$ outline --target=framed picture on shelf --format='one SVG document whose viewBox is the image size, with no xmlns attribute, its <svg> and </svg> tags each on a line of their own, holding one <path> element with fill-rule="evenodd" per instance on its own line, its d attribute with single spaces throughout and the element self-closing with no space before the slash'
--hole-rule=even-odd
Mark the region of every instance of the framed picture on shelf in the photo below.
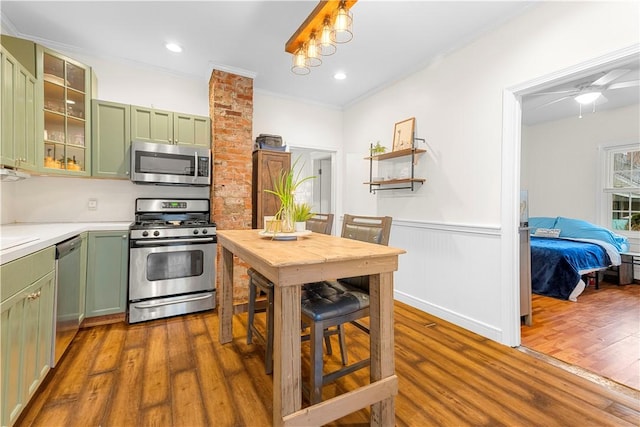
<svg viewBox="0 0 640 427">
<path fill-rule="evenodd" d="M 412 148 L 413 144 L 415 122 L 415 118 L 413 117 L 397 123 L 396 123 L 394 128 L 393 145 L 392 151 L 397 151 Z"/>
</svg>

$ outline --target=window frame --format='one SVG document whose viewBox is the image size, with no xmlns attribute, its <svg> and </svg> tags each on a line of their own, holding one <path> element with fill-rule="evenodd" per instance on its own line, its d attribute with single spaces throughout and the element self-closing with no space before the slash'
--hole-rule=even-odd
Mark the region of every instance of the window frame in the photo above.
<svg viewBox="0 0 640 427">
<path fill-rule="evenodd" d="M 629 187 L 617 188 L 613 187 L 613 174 L 614 154 L 631 151 L 640 151 L 640 141 L 620 141 L 598 145 L 599 154 L 598 159 L 599 179 L 597 183 L 596 200 L 598 208 L 598 223 L 618 234 L 631 238 L 638 238 L 638 232 L 630 230 L 621 230 L 613 229 L 611 221 L 613 217 L 613 193 L 636 193 L 640 195 L 640 187 Z"/>
</svg>

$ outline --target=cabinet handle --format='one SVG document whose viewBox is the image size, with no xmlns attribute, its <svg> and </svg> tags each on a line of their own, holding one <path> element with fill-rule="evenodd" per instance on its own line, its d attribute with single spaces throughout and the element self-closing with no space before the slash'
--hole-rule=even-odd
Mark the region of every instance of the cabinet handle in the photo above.
<svg viewBox="0 0 640 427">
<path fill-rule="evenodd" d="M 37 291 L 39 292 L 32 293 L 27 296 L 27 299 L 32 300 L 39 298 L 41 295 L 41 291 Z"/>
</svg>

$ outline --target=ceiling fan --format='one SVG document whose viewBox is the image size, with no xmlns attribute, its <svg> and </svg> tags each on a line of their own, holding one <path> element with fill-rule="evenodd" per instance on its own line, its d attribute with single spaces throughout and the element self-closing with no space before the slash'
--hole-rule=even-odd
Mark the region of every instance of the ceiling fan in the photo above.
<svg viewBox="0 0 640 427">
<path fill-rule="evenodd" d="M 603 75 L 599 76 L 596 80 L 583 82 L 571 88 L 562 90 L 535 93 L 534 95 L 564 95 L 559 98 L 544 103 L 536 107 L 536 109 L 543 108 L 556 103 L 572 98 L 581 105 L 593 104 L 595 110 L 595 105 L 607 102 L 607 98 L 602 93 L 612 90 L 627 88 L 640 85 L 640 80 L 635 80 L 619 82 L 614 82 L 618 79 L 631 71 L 630 69 L 614 69 Z"/>
</svg>

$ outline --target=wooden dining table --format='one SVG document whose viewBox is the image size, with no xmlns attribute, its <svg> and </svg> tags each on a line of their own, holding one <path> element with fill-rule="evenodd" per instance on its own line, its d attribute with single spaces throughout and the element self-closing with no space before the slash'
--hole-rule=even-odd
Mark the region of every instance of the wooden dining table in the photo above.
<svg viewBox="0 0 640 427">
<path fill-rule="evenodd" d="M 395 374 L 393 314 L 393 273 L 398 267 L 398 255 L 405 253 L 402 249 L 317 233 L 313 233 L 295 240 L 282 241 L 260 235 L 261 230 L 217 230 L 217 238 L 222 250 L 219 267 L 222 271 L 222 283 L 218 283 L 219 305 L 219 340 L 222 344 L 232 342 L 233 290 L 233 255 L 237 256 L 274 283 L 273 425 L 280 426 L 323 425 L 370 405 L 370 425 L 375 426 L 391 426 L 395 424 L 394 398 L 397 394 L 398 382 Z M 364 275 L 370 275 L 370 383 L 301 410 L 302 399 L 300 316 L 302 284 L 325 280 Z"/>
</svg>

